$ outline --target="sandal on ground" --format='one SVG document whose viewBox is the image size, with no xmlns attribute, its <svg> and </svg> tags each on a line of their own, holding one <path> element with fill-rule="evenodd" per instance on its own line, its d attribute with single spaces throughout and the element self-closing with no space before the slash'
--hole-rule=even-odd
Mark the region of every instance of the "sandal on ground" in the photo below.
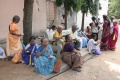
<svg viewBox="0 0 120 80">
<path fill-rule="evenodd" d="M 15 64 L 19 64 L 23 62 L 18 62 Z"/>
<path fill-rule="evenodd" d="M 111 51 L 115 51 L 115 49 L 111 49 Z"/>
<path fill-rule="evenodd" d="M 80 68 L 73 68 L 75 69 L 71 69 L 78 72 L 81 72 Z"/>
<path fill-rule="evenodd" d="M 81 69 L 83 67 L 80 66 L 77 68 Z"/>
</svg>

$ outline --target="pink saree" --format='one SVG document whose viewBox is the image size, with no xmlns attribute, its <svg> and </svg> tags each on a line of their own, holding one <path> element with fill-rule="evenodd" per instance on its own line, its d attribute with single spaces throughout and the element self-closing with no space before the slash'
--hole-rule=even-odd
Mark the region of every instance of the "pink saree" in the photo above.
<svg viewBox="0 0 120 80">
<path fill-rule="evenodd" d="M 108 22 L 106 20 L 103 25 L 103 29 L 102 38 L 101 42 L 102 40 L 101 49 L 101 50 L 105 50 L 104 51 L 108 50 L 109 46 L 108 48 L 109 39 L 110 31 L 110 26 L 108 26 Z"/>
<path fill-rule="evenodd" d="M 118 39 L 118 32 L 119 30 L 118 25 L 114 25 L 113 28 L 113 34 L 110 35 L 109 42 L 109 49 L 114 50 L 116 49 L 116 43 Z"/>
</svg>

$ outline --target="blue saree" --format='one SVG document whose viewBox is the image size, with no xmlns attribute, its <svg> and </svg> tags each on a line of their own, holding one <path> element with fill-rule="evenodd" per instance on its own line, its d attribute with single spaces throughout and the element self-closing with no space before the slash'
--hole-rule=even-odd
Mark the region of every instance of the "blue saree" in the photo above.
<svg viewBox="0 0 120 80">
<path fill-rule="evenodd" d="M 50 51 L 48 52 L 41 53 L 43 54 L 37 58 L 35 56 L 34 61 L 34 65 L 35 63 L 34 68 L 37 74 L 38 73 L 39 73 L 43 75 L 47 75 L 51 73 L 52 73 L 53 69 L 54 69 L 54 65 L 56 61 L 56 57 L 54 57 L 53 55 L 53 53 L 52 49 L 50 45 L 49 45 L 45 48 L 43 48 L 41 45 L 38 49 L 37 54 L 39 54 L 43 49 L 46 49 Z M 51 56 L 53 56 L 53 57 L 53 58 L 48 58 Z"/>
<path fill-rule="evenodd" d="M 82 47 L 86 47 L 88 42 L 88 39 L 82 35 L 78 30 L 77 32 L 78 38 L 81 38 L 82 40 Z"/>
<path fill-rule="evenodd" d="M 32 47 L 29 43 L 25 48 L 25 50 L 26 50 L 33 53 L 31 55 L 32 63 L 34 63 L 35 52 L 36 54 L 37 52 L 38 47 L 37 44 L 32 45 Z M 29 65 L 30 59 L 30 54 L 25 52 L 26 51 L 22 51 L 22 60 L 26 63 L 24 64 Z"/>
<path fill-rule="evenodd" d="M 83 40 L 82 47 L 86 47 L 88 42 L 88 40 L 84 37 L 82 37 L 82 42 Z"/>
</svg>

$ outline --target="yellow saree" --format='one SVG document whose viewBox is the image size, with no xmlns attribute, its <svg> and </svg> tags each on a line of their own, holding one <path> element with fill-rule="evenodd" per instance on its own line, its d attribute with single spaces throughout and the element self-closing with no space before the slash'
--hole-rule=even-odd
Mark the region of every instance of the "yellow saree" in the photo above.
<svg viewBox="0 0 120 80">
<path fill-rule="evenodd" d="M 7 56 L 15 55 L 14 56 L 12 59 L 13 64 L 14 63 L 21 62 L 22 60 L 22 53 L 21 55 L 22 51 L 22 45 L 20 41 L 20 37 L 15 35 L 10 34 L 10 32 L 8 32 L 7 42 L 6 51 Z M 16 34 L 20 34 L 19 28 L 18 28 L 17 24 L 13 23 L 11 25 L 10 23 L 9 29 L 15 32 Z"/>
</svg>

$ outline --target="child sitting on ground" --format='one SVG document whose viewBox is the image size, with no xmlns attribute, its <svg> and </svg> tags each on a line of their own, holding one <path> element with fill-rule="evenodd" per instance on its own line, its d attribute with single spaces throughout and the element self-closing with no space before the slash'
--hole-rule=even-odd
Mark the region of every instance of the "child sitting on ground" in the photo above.
<svg viewBox="0 0 120 80">
<path fill-rule="evenodd" d="M 100 52 L 100 43 L 102 43 L 98 40 L 99 41 L 95 41 L 97 37 L 97 35 L 96 34 L 92 34 L 91 37 L 92 37 L 88 42 L 87 48 L 90 54 L 94 53 L 95 50 L 96 52 L 96 50 Z"/>
</svg>

